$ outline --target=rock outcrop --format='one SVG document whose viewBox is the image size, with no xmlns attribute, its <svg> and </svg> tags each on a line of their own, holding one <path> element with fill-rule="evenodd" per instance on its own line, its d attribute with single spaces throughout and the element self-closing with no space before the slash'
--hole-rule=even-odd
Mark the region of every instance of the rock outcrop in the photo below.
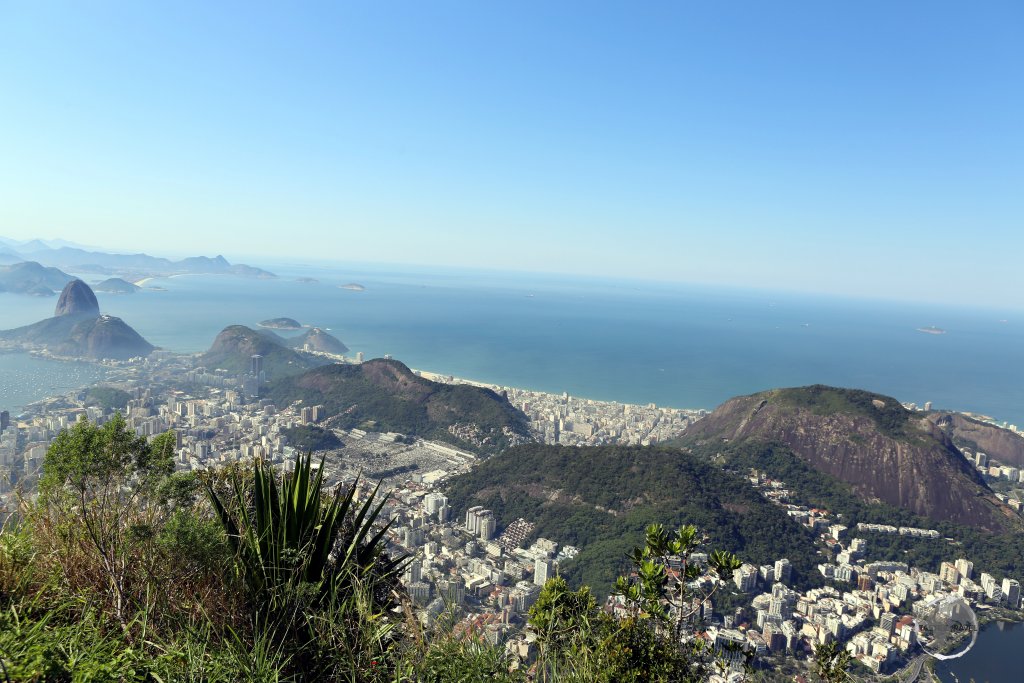
<svg viewBox="0 0 1024 683">
<path fill-rule="evenodd" d="M 906 410 L 896 399 L 867 392 L 819 386 L 777 390 L 731 399 L 686 430 L 685 437 L 699 440 L 720 439 L 735 443 L 747 440 L 782 444 L 814 468 L 844 482 L 865 501 L 880 501 L 933 519 L 949 521 L 993 531 L 1004 530 L 1015 515 L 1001 504 L 973 467 L 968 463 L 947 435 L 929 419 Z"/>
<path fill-rule="evenodd" d="M 288 345 L 293 348 L 313 351 L 335 355 L 343 355 L 349 351 L 348 347 L 335 337 L 322 329 L 314 327 L 303 334 L 288 340 Z"/>
<path fill-rule="evenodd" d="M 98 300 L 92 290 L 84 281 L 76 279 L 66 284 L 59 297 L 54 313 L 54 317 L 70 315 L 95 317 L 100 315 Z"/>
<path fill-rule="evenodd" d="M 97 299 L 89 286 L 80 280 L 73 280 L 64 287 L 57 305 L 54 316 L 24 327 L 0 332 L 0 341 L 5 341 L 12 345 L 34 349 L 43 348 L 57 355 L 98 360 L 105 359 L 125 359 L 148 355 L 156 348 L 119 318 L 100 314 Z"/>
<path fill-rule="evenodd" d="M 929 419 L 953 439 L 954 443 L 971 450 L 984 452 L 991 458 L 1004 465 L 1020 468 L 1024 467 L 1024 438 L 1011 431 L 992 424 L 973 419 L 963 414 L 950 412 L 938 412 L 929 414 Z"/>
</svg>

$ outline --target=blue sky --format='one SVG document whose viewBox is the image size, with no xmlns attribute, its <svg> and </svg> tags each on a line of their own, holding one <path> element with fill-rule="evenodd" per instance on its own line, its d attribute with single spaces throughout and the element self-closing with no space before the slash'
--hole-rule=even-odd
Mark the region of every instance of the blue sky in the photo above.
<svg viewBox="0 0 1024 683">
<path fill-rule="evenodd" d="M 309 258 L 446 265 L 635 277 L 1021 307 L 1024 274 L 1024 3 L 866 2 L 553 2 L 176 3 L 54 2 L 0 2 L 0 234 L 14 238 L 53 237 L 161 254 L 223 253 L 233 259 Z"/>
</svg>

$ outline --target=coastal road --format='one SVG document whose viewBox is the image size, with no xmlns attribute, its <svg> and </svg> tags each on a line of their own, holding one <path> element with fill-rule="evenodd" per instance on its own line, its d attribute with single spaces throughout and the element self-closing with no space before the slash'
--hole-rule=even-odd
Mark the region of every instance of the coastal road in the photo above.
<svg viewBox="0 0 1024 683">
<path fill-rule="evenodd" d="M 918 678 L 922 668 L 929 656 L 923 655 L 919 655 L 912 663 L 910 667 L 910 672 L 908 676 L 905 680 L 906 683 L 914 683 Z"/>
</svg>

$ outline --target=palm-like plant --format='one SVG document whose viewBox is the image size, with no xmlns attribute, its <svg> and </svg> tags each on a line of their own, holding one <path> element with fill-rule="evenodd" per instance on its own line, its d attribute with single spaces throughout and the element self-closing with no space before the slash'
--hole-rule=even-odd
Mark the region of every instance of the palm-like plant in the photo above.
<svg viewBox="0 0 1024 683">
<path fill-rule="evenodd" d="M 231 494 L 222 499 L 211 484 L 207 485 L 210 500 L 223 526 L 236 557 L 236 570 L 255 601 L 274 612 L 286 607 L 300 594 L 307 599 L 335 599 L 356 580 L 389 583 L 401 569 L 400 564 L 384 555 L 384 536 L 391 523 L 373 527 L 386 500 L 377 501 L 378 485 L 361 505 L 355 501 L 356 484 L 343 493 L 339 490 L 326 502 L 323 495 L 323 459 L 314 473 L 310 454 L 297 458 L 293 471 L 278 480 L 272 468 L 258 459 L 254 464 L 251 491 L 236 474 L 232 479 Z"/>
</svg>

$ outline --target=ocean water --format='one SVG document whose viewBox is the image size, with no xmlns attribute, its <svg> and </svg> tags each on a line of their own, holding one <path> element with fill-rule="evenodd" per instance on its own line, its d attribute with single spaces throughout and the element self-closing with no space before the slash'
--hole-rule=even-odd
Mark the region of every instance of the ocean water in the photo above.
<svg viewBox="0 0 1024 683">
<path fill-rule="evenodd" d="M 235 323 L 253 326 L 263 319 L 285 316 L 328 329 L 355 351 L 363 351 L 368 358 L 389 354 L 415 368 L 507 385 L 607 400 L 710 409 L 729 397 L 775 387 L 821 383 L 869 389 L 921 404 L 983 413 L 1013 423 L 1024 423 L 1024 313 L 980 308 L 976 310 L 932 305 L 866 301 L 666 284 L 467 271 L 451 272 L 344 265 L 335 268 L 265 265 L 282 276 L 275 280 L 253 280 L 222 276 L 187 276 L 149 281 L 165 291 L 148 290 L 132 295 L 98 295 L 103 311 L 123 318 L 152 343 L 179 352 L 204 351 L 224 326 Z M 0 294 L 0 329 L 29 323 L 51 314 L 55 300 Z M 947 330 L 945 335 L 930 335 L 916 330 L 929 325 Z M 365 285 L 363 293 L 338 288 L 348 281 Z M 319 284 L 299 283 L 299 276 L 318 278 Z M 85 275 L 88 283 L 102 278 Z"/>
</svg>

